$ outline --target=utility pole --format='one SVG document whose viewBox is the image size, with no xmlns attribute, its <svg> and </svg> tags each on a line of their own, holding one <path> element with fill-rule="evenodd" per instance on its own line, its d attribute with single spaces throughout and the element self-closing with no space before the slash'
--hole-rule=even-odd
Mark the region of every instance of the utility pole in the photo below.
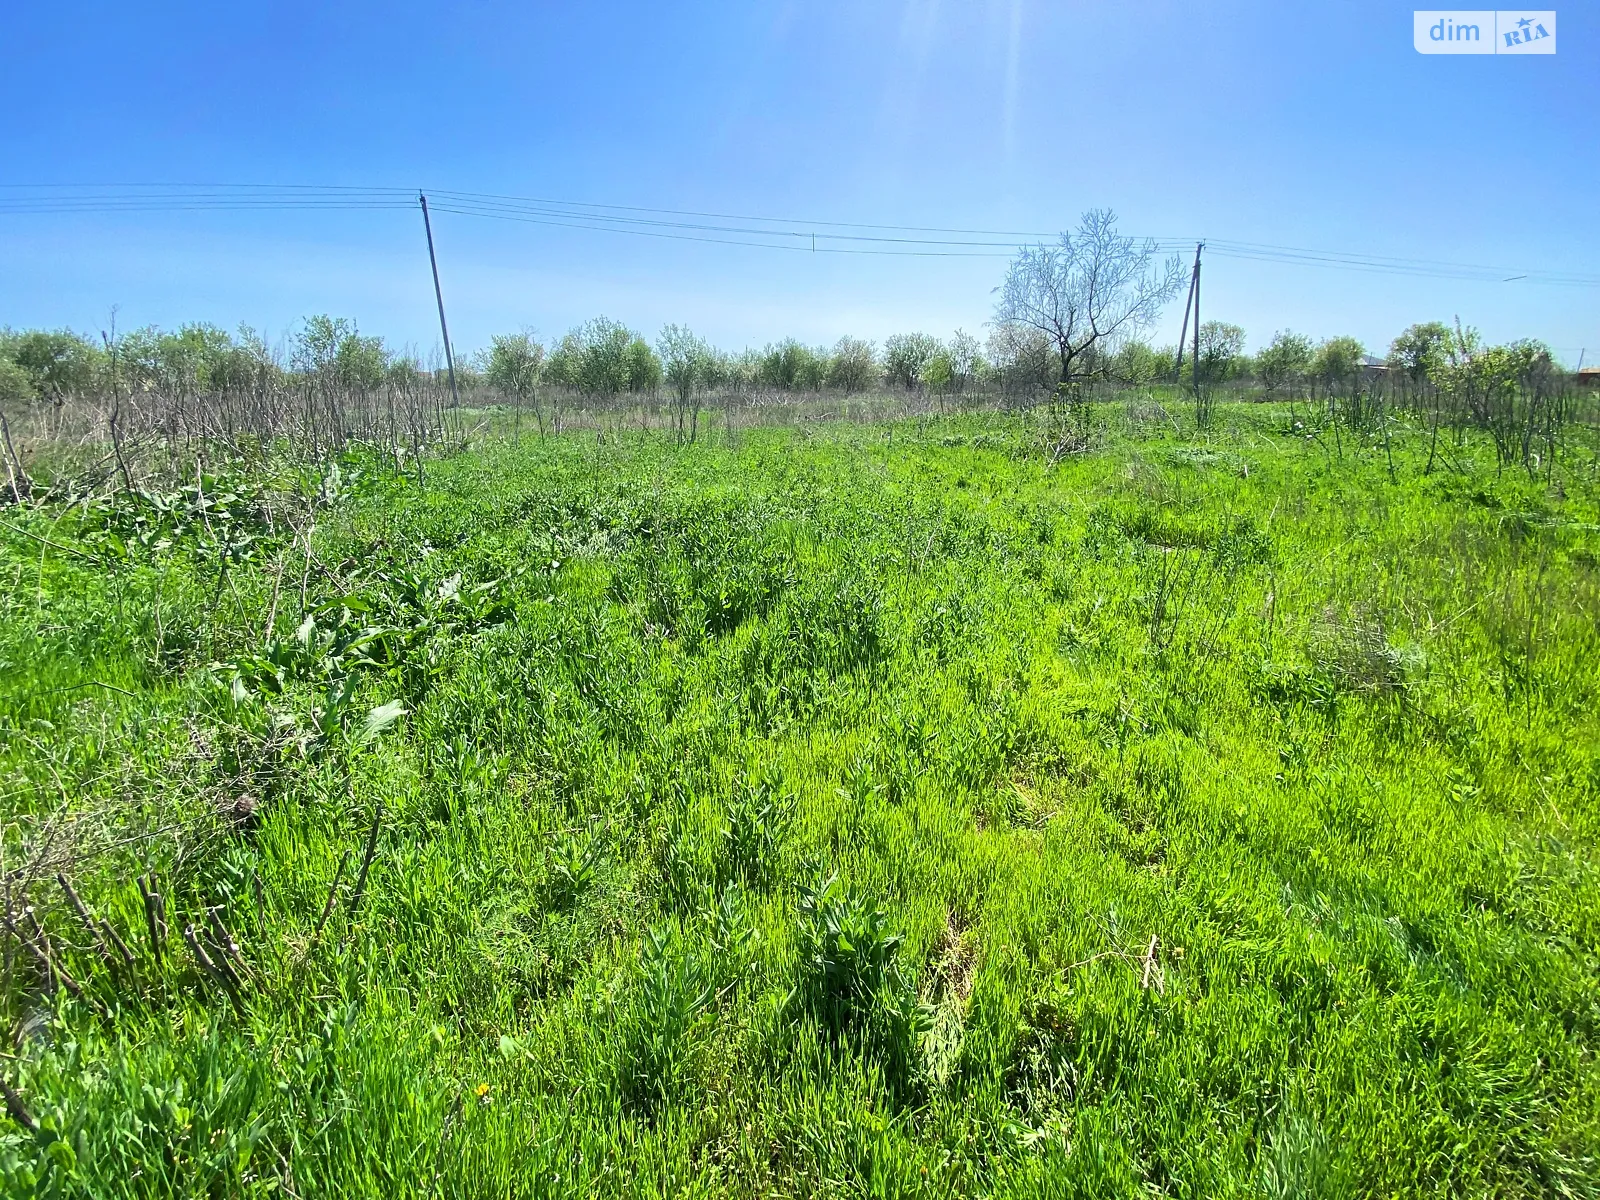
<svg viewBox="0 0 1600 1200">
<path fill-rule="evenodd" d="M 1204 242 L 1199 242 L 1197 246 L 1194 266 L 1192 270 L 1190 287 L 1185 303 L 1184 318 L 1178 341 L 1175 365 L 1175 376 L 1180 384 L 1185 345 L 1188 336 L 1191 310 L 1194 314 L 1195 334 L 1194 348 L 1195 368 L 1197 373 L 1199 354 L 1198 344 L 1199 328 L 1199 295 L 1200 257 Z"/>
<path fill-rule="evenodd" d="M 441 329 L 453 402 L 453 406 L 459 408 L 459 397 L 453 362 L 453 353 L 448 332 L 431 228 L 431 224 L 426 196 L 419 191 L 419 199 L 423 216 Z"/>
<path fill-rule="evenodd" d="M 1193 338 L 1193 359 L 1192 366 L 1194 387 L 1198 398 L 1200 386 L 1200 323 L 1201 252 L 1204 242 L 1199 242 L 1197 246 L 1193 272 L 1194 321 Z"/>
</svg>

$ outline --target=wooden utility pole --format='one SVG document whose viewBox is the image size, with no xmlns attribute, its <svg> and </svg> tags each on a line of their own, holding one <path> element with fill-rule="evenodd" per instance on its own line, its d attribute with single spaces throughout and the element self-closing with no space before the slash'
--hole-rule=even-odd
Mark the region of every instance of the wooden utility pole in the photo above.
<svg viewBox="0 0 1600 1200">
<path fill-rule="evenodd" d="M 1175 377 L 1181 385 L 1181 371 L 1188 334 L 1188 327 L 1193 305 L 1194 278 L 1192 273 L 1190 287 L 1186 296 L 1183 320 L 1177 345 L 1177 351 L 1175 363 Z"/>
<path fill-rule="evenodd" d="M 432 234 L 427 200 L 425 195 L 419 191 L 419 199 L 423 216 L 441 329 L 453 402 L 454 407 L 459 408 L 459 397 L 453 362 L 453 353 L 448 332 Z"/>
<path fill-rule="evenodd" d="M 1194 388 L 1198 397 L 1200 385 L 1200 324 L 1201 252 L 1204 246 L 1202 242 L 1197 244 L 1193 273 L 1193 292 L 1194 314 L 1192 369 Z"/>
<path fill-rule="evenodd" d="M 1192 310 L 1194 317 L 1194 351 L 1196 378 L 1198 384 L 1199 290 L 1200 258 L 1203 242 L 1197 244 L 1195 262 L 1192 270 L 1190 287 L 1185 303 L 1184 318 L 1178 341 L 1175 365 L 1175 376 L 1181 385 L 1181 371 L 1186 341 L 1189 335 L 1189 323 Z"/>
</svg>

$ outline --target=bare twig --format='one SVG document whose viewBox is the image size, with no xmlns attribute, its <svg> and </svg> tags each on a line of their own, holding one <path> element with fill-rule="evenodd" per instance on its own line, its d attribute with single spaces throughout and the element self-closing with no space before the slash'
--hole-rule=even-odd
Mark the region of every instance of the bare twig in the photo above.
<svg viewBox="0 0 1600 1200">
<path fill-rule="evenodd" d="M 30 1133 L 36 1133 L 38 1129 L 37 1123 L 27 1110 L 21 1098 L 4 1078 L 0 1078 L 0 1097 L 3 1097 L 5 1106 L 9 1114 L 15 1122 Z"/>
<path fill-rule="evenodd" d="M 153 885 L 153 876 L 140 876 L 138 883 L 144 902 L 147 926 L 155 961 L 159 967 L 163 959 L 163 948 L 167 933 L 167 927 L 164 918 L 164 905 L 160 893 L 155 891 Z"/>
<path fill-rule="evenodd" d="M 1063 969 L 1064 973 L 1107 959 L 1118 959 L 1131 964 L 1138 964 L 1142 967 L 1141 976 L 1141 988 L 1148 989 L 1153 985 L 1164 995 L 1164 971 L 1159 961 L 1159 938 L 1153 934 L 1145 952 L 1141 955 L 1120 948 L 1100 952 L 1070 964 Z"/>
<path fill-rule="evenodd" d="M 14 502 L 20 504 L 32 494 L 33 486 L 17 455 L 12 443 L 9 424 L 4 414 L 0 412 L 0 431 L 8 458 L 9 486 Z"/>
<path fill-rule="evenodd" d="M 370 867 L 374 854 L 382 811 L 380 804 L 375 812 L 369 829 L 362 861 L 356 886 L 347 909 L 347 916 L 353 917 L 362 899 Z"/>
<path fill-rule="evenodd" d="M 223 921 L 219 907 L 210 907 L 207 911 L 209 925 L 217 946 L 238 969 L 248 975 L 248 968 L 242 957 L 242 950 Z"/>
<path fill-rule="evenodd" d="M 241 1007 L 240 998 L 234 981 L 211 958 L 199 941 L 192 924 L 185 924 L 183 931 L 183 938 L 196 962 L 205 974 L 211 978 L 223 989 L 236 1009 Z"/>
<path fill-rule="evenodd" d="M 311 539 L 315 526 L 314 520 L 304 531 L 305 547 L 305 554 L 299 587 L 300 599 L 300 612 L 305 612 L 307 605 L 307 590 L 312 557 Z"/>
<path fill-rule="evenodd" d="M 49 951 L 48 939 L 32 908 L 27 906 L 22 912 L 31 927 L 37 941 L 32 939 L 14 924 L 10 925 L 11 932 L 34 959 L 43 975 L 46 991 L 54 992 L 57 980 L 57 973 Z M 76 986 L 75 981 L 68 990 Z"/>
<path fill-rule="evenodd" d="M 265 940 L 265 911 L 266 905 L 263 887 L 259 871 L 252 871 L 252 878 L 253 889 L 256 902 L 258 939 Z"/>
<path fill-rule="evenodd" d="M 279 601 L 283 575 L 287 562 L 287 551 L 281 551 L 278 556 L 271 597 L 261 636 L 263 642 L 270 639 L 275 624 Z M 300 533 L 296 529 L 296 541 Z"/>
<path fill-rule="evenodd" d="M 126 967 L 131 968 L 135 966 L 135 959 L 132 953 L 122 938 L 108 921 L 103 918 L 100 921 L 100 930 L 110 945 L 114 947 L 118 956 Z"/>
<path fill-rule="evenodd" d="M 230 989 L 237 991 L 243 988 L 243 979 L 230 960 L 226 947 L 218 944 L 215 934 L 215 925 L 211 931 L 213 935 L 209 953 L 215 970 L 223 978 Z M 198 931 L 196 935 L 198 941 L 199 935 Z"/>
<path fill-rule="evenodd" d="M 55 549 L 78 557 L 97 566 L 104 566 L 102 560 L 95 556 L 73 547 L 60 543 L 4 521 L 0 521 L 0 527 L 4 527 L 14 533 L 38 542 L 44 546 Z"/>
<path fill-rule="evenodd" d="M 1117 950 L 1110 950 L 1101 952 L 1067 965 L 1062 969 L 1063 973 L 1072 971 L 1099 961 L 1110 958 L 1117 958 L 1127 960 L 1131 960 L 1134 956 L 1125 951 Z"/>
<path fill-rule="evenodd" d="M 97 680 L 90 680 L 73 685 L 41 692 L 34 693 L 32 698 L 41 698 L 75 691 L 90 687 L 98 687 L 130 697 L 137 698 L 135 694 L 119 687 Z"/>
<path fill-rule="evenodd" d="M 1142 989 L 1149 989 L 1153 979 L 1159 993 L 1164 994 L 1164 973 L 1158 961 L 1159 943 L 1158 936 L 1153 933 L 1143 959 L 1144 963 L 1141 985 Z"/>
<path fill-rule="evenodd" d="M 100 954 L 109 964 L 111 960 L 110 951 L 90 913 L 64 873 L 56 872 L 56 878 L 69 902 L 93 940 Z"/>
<path fill-rule="evenodd" d="M 87 1004 L 98 1012 L 102 1011 L 100 1005 L 86 994 L 82 986 L 69 971 L 52 957 L 47 936 L 30 907 L 25 912 L 36 938 L 36 943 L 14 925 L 10 925 L 11 932 L 36 960 L 51 987 L 58 983 L 75 998 Z"/>
<path fill-rule="evenodd" d="M 319 920 L 314 930 L 311 942 L 306 951 L 307 956 L 317 944 L 335 903 L 338 885 L 341 881 L 350 856 L 349 851 L 345 851 L 336 870 Z"/>
<path fill-rule="evenodd" d="M 168 834 L 188 830 L 197 838 L 204 834 L 203 830 L 196 832 L 196 823 L 192 821 L 180 821 L 93 847 L 87 847 L 81 844 L 70 844 L 57 850 L 54 846 L 55 835 L 58 830 L 47 827 L 48 836 L 43 847 L 34 854 L 26 866 L 10 870 L 5 878 L 24 885 L 52 870 L 79 864 L 95 856 L 162 837 Z M 221 826 L 212 834 L 205 836 L 220 836 L 227 832 L 227 827 Z M 87 819 L 84 814 L 76 814 L 81 819 Z"/>
</svg>

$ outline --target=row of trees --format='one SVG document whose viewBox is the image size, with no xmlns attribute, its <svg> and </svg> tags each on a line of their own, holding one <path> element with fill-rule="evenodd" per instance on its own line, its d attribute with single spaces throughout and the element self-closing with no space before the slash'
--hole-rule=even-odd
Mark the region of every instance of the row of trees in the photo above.
<svg viewBox="0 0 1600 1200">
<path fill-rule="evenodd" d="M 402 382 L 422 371 L 414 356 L 393 351 L 380 337 L 362 335 L 352 321 L 316 315 L 305 320 L 284 349 L 273 349 L 260 333 L 244 325 L 234 334 L 210 324 L 188 324 L 172 332 L 149 326 L 114 337 L 105 334 L 97 341 L 67 330 L 0 330 L 0 401 L 63 401 L 70 396 L 112 391 L 205 394 L 256 388 L 297 376 L 344 388 L 374 390 L 387 383 Z"/>
<path fill-rule="evenodd" d="M 1222 384 L 1258 385 L 1268 396 L 1315 399 L 1343 396 L 1343 411 L 1359 418 L 1379 376 L 1403 401 L 1460 395 L 1467 412 L 1482 411 L 1503 388 L 1483 375 L 1558 376 L 1547 348 L 1533 342 L 1486 348 L 1476 334 L 1436 322 L 1412 326 L 1378 360 L 1354 337 L 1334 337 L 1318 344 L 1292 331 L 1279 331 L 1259 354 L 1247 355 L 1245 330 L 1225 321 L 1204 321 L 1195 347 L 1153 347 L 1141 336 L 1181 287 L 1186 273 L 1177 257 L 1159 258 L 1156 243 L 1122 236 L 1110 211 L 1093 210 L 1054 244 L 1022 248 L 1000 286 L 986 344 L 960 329 L 946 341 L 919 332 L 889 336 L 881 346 L 848 335 L 827 348 L 790 339 L 737 353 L 722 352 L 683 326 L 667 325 L 654 341 L 603 316 L 578 327 L 547 346 L 528 332 L 495 337 L 488 348 L 457 363 L 468 389 L 479 382 L 560 427 L 562 396 L 668 395 L 680 434 L 693 441 L 703 396 L 717 391 L 854 392 L 884 389 L 954 395 L 977 391 L 1027 397 L 1094 380 L 1126 385 L 1197 384 L 1196 402 Z M 286 346 L 276 350 L 247 326 L 232 335 L 212 325 L 187 325 L 172 333 L 150 328 L 96 341 L 65 331 L 0 331 L 0 401 L 61 400 L 74 393 L 201 395 L 289 387 L 322 394 L 404 391 L 438 375 L 345 320 L 319 316 L 307 319 Z M 1179 379 L 1178 362 L 1187 350 L 1192 357 Z"/>
<path fill-rule="evenodd" d="M 286 440 L 319 457 L 356 439 L 420 458 L 422 446 L 461 436 L 461 414 L 452 412 L 443 372 L 425 371 L 413 355 L 397 352 L 346 320 L 319 316 L 306 319 L 294 336 L 275 348 L 248 326 L 234 333 L 206 324 L 186 325 L 175 331 L 147 328 L 91 339 L 66 331 L 0 329 L 0 449 L 4 449 L 7 486 L 15 499 L 29 486 L 25 458 L 29 447 L 109 444 L 125 481 L 137 456 L 184 462 L 214 443 L 235 449 Z"/>
<path fill-rule="evenodd" d="M 882 345 L 847 335 L 830 347 L 813 347 L 792 338 L 735 354 L 718 349 L 682 325 L 666 325 L 653 343 L 623 325 L 602 316 L 546 346 L 528 332 L 493 337 L 490 347 L 457 363 L 467 387 L 481 382 L 510 397 L 532 400 L 541 387 L 594 396 L 667 392 L 689 403 L 696 396 L 722 389 L 858 393 L 882 388 L 947 393 L 1047 390 L 1062 380 L 1061 344 L 1045 334 L 1016 323 L 998 323 L 985 344 L 960 329 L 946 341 L 920 332 L 890 336 Z M 437 373 L 342 318 L 309 317 L 284 348 L 275 349 L 248 326 L 233 334 L 212 325 L 192 324 L 171 332 L 150 327 L 98 342 L 68 331 L 0 331 L 0 401 L 59 401 L 70 395 L 109 390 L 203 393 L 246 388 L 295 376 L 349 389 L 370 390 Z M 1318 342 L 1292 331 L 1280 331 L 1254 356 L 1245 352 L 1246 332 L 1236 324 L 1213 320 L 1201 324 L 1199 374 L 1202 384 L 1257 386 L 1270 396 L 1302 394 L 1312 399 L 1350 391 L 1376 371 L 1387 372 L 1404 396 L 1418 393 L 1487 353 L 1545 363 L 1551 374 L 1560 374 L 1546 347 L 1534 341 L 1487 348 L 1476 333 L 1434 321 L 1413 326 L 1394 339 L 1384 356 L 1374 358 L 1360 340 L 1345 335 Z M 1189 346 L 1179 379 L 1176 348 L 1127 337 L 1068 350 L 1066 381 L 1099 379 L 1135 387 L 1192 381 Z"/>
<path fill-rule="evenodd" d="M 872 342 L 846 335 L 831 347 L 809 346 L 793 338 L 733 354 L 717 349 L 679 325 L 666 326 L 654 344 L 620 323 L 601 316 L 546 346 L 528 332 L 495 337 L 488 348 L 457 363 L 467 385 L 481 380 L 511 395 L 528 395 L 539 384 L 588 395 L 652 394 L 661 388 L 703 390 L 730 387 L 784 391 L 862 392 L 882 387 L 960 392 L 983 385 L 994 373 L 976 338 L 960 330 L 946 342 L 922 333 L 891 336 L 880 349 Z M 275 348 L 248 325 L 233 334 L 212 324 L 190 324 L 170 332 L 151 327 L 97 340 L 66 330 L 0 330 L 0 401 L 60 401 L 69 396 L 109 390 L 202 393 L 243 388 L 296 375 L 352 389 L 374 390 L 424 372 L 416 355 L 388 347 L 380 337 L 363 335 L 352 321 L 316 315 L 306 320 L 285 346 Z"/>
<path fill-rule="evenodd" d="M 1337 453 L 1342 429 L 1380 432 L 1387 448 L 1391 414 L 1399 407 L 1424 416 L 1431 428 L 1431 460 L 1477 428 L 1492 437 L 1502 464 L 1548 459 L 1572 413 L 1571 389 L 1546 346 L 1527 341 L 1489 347 L 1472 329 L 1432 322 L 1407 328 L 1379 359 L 1348 335 L 1320 342 L 1283 330 L 1253 356 L 1238 325 L 1210 319 L 1198 327 L 1198 345 L 1152 347 L 1143 335 L 1185 280 L 1182 261 L 1117 232 L 1112 213 L 1096 210 L 1053 244 L 1024 248 L 1009 265 L 984 342 L 960 329 L 947 339 L 907 332 L 875 344 L 849 335 L 826 347 L 790 339 L 736 353 L 720 350 L 683 325 L 667 325 L 653 341 L 617 321 L 597 317 L 547 345 L 528 331 L 495 337 L 483 351 L 457 359 L 456 372 L 470 408 L 457 411 L 442 371 L 338 318 L 314 316 L 278 347 L 247 326 L 233 333 L 205 324 L 86 337 L 66 331 L 0 329 L 0 434 L 15 497 L 27 482 L 10 434 L 19 410 L 31 440 L 110 445 L 125 476 L 127 448 L 158 444 L 185 453 L 216 441 L 235 446 L 289 439 L 318 454 L 356 438 L 410 457 L 420 473 L 424 445 L 463 436 L 472 406 L 513 400 L 518 427 L 530 411 L 542 431 L 562 429 L 565 405 L 631 395 L 653 411 L 664 396 L 679 440 L 695 441 L 707 396 L 717 395 L 725 417 L 760 393 L 887 392 L 944 397 L 975 393 L 1027 402 L 1054 393 L 1075 413 L 1086 382 L 1141 386 L 1182 383 L 1204 428 L 1222 384 L 1312 406 L 1302 412 L 1314 438 L 1330 432 Z"/>
<path fill-rule="evenodd" d="M 793 338 L 736 353 L 720 350 L 688 328 L 674 324 L 664 327 L 653 345 L 627 327 L 603 317 L 577 328 L 547 348 L 528 332 L 496 336 L 488 348 L 468 362 L 489 386 L 533 411 L 543 430 L 547 418 L 560 425 L 560 392 L 594 396 L 668 393 L 680 437 L 694 441 L 704 396 L 717 391 L 818 392 L 829 389 L 848 394 L 884 388 L 958 394 L 983 386 L 994 374 L 976 337 L 959 330 L 946 342 L 922 333 L 890 336 L 880 350 L 872 341 L 843 336 L 832 347 L 810 346 Z M 540 405 L 540 392 L 549 393 L 550 405 Z"/>
<path fill-rule="evenodd" d="M 924 333 L 893 335 L 886 340 L 881 350 L 872 342 L 847 335 L 831 346 L 809 346 L 793 338 L 736 353 L 718 350 L 679 325 L 666 325 L 653 346 L 631 330 L 604 317 L 573 330 L 547 350 L 526 333 L 496 337 L 474 363 L 487 376 L 500 377 L 507 368 L 496 363 L 514 363 L 513 376 L 520 379 L 532 370 L 545 381 L 584 393 L 605 394 L 650 391 L 668 379 L 669 364 L 694 361 L 696 377 L 709 380 L 708 386 L 732 385 L 786 391 L 866 391 L 879 386 L 955 390 L 971 387 L 987 376 L 989 365 L 976 338 L 959 329 L 947 343 Z"/>
</svg>

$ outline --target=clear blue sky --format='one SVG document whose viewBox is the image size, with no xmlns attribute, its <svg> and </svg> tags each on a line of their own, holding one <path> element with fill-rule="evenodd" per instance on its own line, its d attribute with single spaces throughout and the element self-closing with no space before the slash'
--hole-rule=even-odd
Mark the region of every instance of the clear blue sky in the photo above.
<svg viewBox="0 0 1600 1200">
<path fill-rule="evenodd" d="M 14 0 L 5 16 L 5 70 L 0 73 L 0 183 L 251 183 L 393 185 L 825 220 L 1024 230 L 1059 230 L 1092 205 L 1114 208 L 1125 230 L 1600 275 L 1600 4 L 1560 8 L 1556 57 L 1418 56 L 1411 45 L 1412 8 L 1390 3 L 1069 3 L 1034 0 L 677 4 L 460 3 L 92 4 Z M 792 335 L 814 342 L 908 330 L 983 332 L 1003 260 L 808 256 L 439 215 L 436 232 L 457 347 L 526 325 L 548 337 L 601 312 L 653 334 L 664 321 L 683 321 L 730 349 Z M 420 223 L 415 211 L 0 215 L 0 324 L 103 329 L 114 304 L 119 325 L 249 322 L 280 337 L 305 313 L 329 311 L 426 355 L 438 341 Z M 1205 313 L 1244 325 L 1254 346 L 1285 326 L 1318 336 L 1351 332 L 1376 348 L 1413 320 L 1459 316 L 1495 339 L 1537 335 L 1568 358 L 1600 356 L 1600 289 L 1384 275 L 1215 258 L 1206 265 Z M 1177 302 L 1156 337 L 1176 336 Z"/>
</svg>

